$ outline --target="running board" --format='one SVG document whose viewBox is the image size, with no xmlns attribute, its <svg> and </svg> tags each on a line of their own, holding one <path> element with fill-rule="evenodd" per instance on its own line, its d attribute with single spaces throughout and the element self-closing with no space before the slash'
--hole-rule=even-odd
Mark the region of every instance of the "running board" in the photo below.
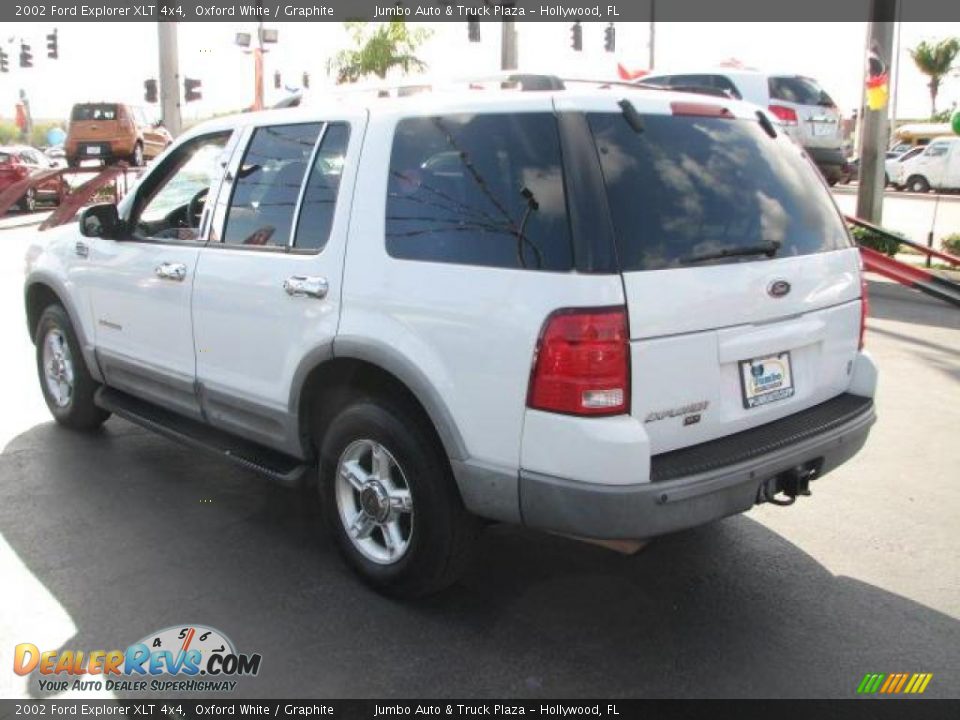
<svg viewBox="0 0 960 720">
<path fill-rule="evenodd" d="M 296 486 L 307 471 L 307 466 L 295 458 L 255 443 L 237 437 L 195 420 L 190 419 L 125 393 L 111 388 L 101 387 L 94 396 L 96 405 L 120 417 L 173 440 L 232 461 L 285 486 Z"/>
</svg>

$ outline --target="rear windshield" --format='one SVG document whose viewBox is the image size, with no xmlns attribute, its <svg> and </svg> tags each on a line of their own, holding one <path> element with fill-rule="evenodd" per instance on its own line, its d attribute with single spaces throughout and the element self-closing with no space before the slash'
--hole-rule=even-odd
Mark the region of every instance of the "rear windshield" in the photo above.
<svg viewBox="0 0 960 720">
<path fill-rule="evenodd" d="M 71 117 L 71 121 L 100 121 L 117 120 L 118 106 L 115 104 L 83 104 L 74 106 Z"/>
<path fill-rule="evenodd" d="M 769 91 L 771 99 L 802 105 L 818 105 L 831 107 L 835 104 L 832 99 L 813 79 L 795 76 L 769 77 Z"/>
<path fill-rule="evenodd" d="M 751 250 L 774 247 L 772 254 L 781 258 L 829 251 L 851 246 L 847 231 L 816 169 L 785 135 L 772 140 L 754 121 L 660 115 L 642 115 L 642 132 L 635 132 L 620 113 L 588 114 L 602 167 L 623 271 L 652 270 L 706 264 L 763 260 L 769 255 Z"/>
</svg>

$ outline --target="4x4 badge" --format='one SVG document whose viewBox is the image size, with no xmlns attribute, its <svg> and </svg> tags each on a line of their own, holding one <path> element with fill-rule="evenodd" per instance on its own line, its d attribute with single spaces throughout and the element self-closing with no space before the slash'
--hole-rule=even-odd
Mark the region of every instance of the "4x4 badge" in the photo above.
<svg viewBox="0 0 960 720">
<path fill-rule="evenodd" d="M 785 280 L 775 280 L 768 285 L 767 291 L 770 296 L 776 298 L 780 298 L 785 296 L 791 291 L 791 284 Z"/>
</svg>

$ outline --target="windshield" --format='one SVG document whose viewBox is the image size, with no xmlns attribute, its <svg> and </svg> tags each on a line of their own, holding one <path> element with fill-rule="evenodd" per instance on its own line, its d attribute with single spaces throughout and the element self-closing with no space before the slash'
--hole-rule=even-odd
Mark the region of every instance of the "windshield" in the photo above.
<svg viewBox="0 0 960 720">
<path fill-rule="evenodd" d="M 783 101 L 801 105 L 811 105 L 834 106 L 833 100 L 815 81 L 809 78 L 794 76 L 782 76 L 780 77 L 770 77 L 769 82 L 769 90 L 771 99 Z"/>
<path fill-rule="evenodd" d="M 71 117 L 71 121 L 105 121 L 117 119 L 117 106 L 114 104 L 83 104 L 74 106 Z"/>
<path fill-rule="evenodd" d="M 817 171 L 792 141 L 782 135 L 773 140 L 754 121 L 662 115 L 642 115 L 642 132 L 635 132 L 619 112 L 587 115 L 601 162 L 623 272 L 680 267 L 709 255 L 711 263 L 749 262 L 829 251 L 851 246 L 846 229 Z"/>
</svg>

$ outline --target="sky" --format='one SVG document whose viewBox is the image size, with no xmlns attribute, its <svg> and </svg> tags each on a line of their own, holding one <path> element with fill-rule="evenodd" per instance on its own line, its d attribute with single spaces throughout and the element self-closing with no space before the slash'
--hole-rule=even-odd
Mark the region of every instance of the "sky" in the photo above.
<svg viewBox="0 0 960 720">
<path fill-rule="evenodd" d="M 11 56 L 11 73 L 0 75 L 0 118 L 12 118 L 20 89 L 26 89 L 35 119 L 65 119 L 73 102 L 114 100 L 143 105 L 143 80 L 157 76 L 157 27 L 155 23 L 57 23 L 59 28 L 60 60 L 46 59 L 45 36 L 54 26 L 46 23 L 21 23 L 4 27 L 0 41 Z M 866 23 L 686 23 L 656 23 L 656 70 L 663 71 L 708 67 L 732 58 L 757 69 L 814 76 L 834 98 L 846 117 L 861 100 Z M 570 24 L 517 22 L 520 70 L 584 77 L 615 78 L 617 62 L 635 70 L 648 67 L 649 23 L 617 23 L 617 52 L 603 52 L 603 23 L 584 23 L 583 52 L 570 50 Z M 186 121 L 251 105 L 253 90 L 253 59 L 234 43 L 234 33 L 255 31 L 255 23 L 232 22 L 178 24 L 180 75 L 202 79 L 203 100 L 182 105 Z M 266 102 L 273 103 L 288 93 L 273 88 L 273 71 L 280 70 L 284 85 L 297 89 L 303 72 L 310 72 L 313 93 L 332 83 L 326 72 L 326 60 L 351 42 L 341 23 L 273 23 L 280 37 L 266 58 Z M 494 72 L 499 69 L 500 23 L 481 23 L 481 43 L 469 43 L 464 23 L 411 23 L 411 27 L 427 27 L 433 33 L 419 53 L 433 75 L 446 77 Z M 960 35 L 960 23 L 900 23 L 900 65 L 897 117 L 928 118 L 930 105 L 925 77 L 917 71 L 906 50 L 921 41 Z M 938 110 L 960 102 L 960 71 L 941 87 Z M 20 37 L 33 46 L 34 68 L 25 71 L 17 66 Z"/>
</svg>

